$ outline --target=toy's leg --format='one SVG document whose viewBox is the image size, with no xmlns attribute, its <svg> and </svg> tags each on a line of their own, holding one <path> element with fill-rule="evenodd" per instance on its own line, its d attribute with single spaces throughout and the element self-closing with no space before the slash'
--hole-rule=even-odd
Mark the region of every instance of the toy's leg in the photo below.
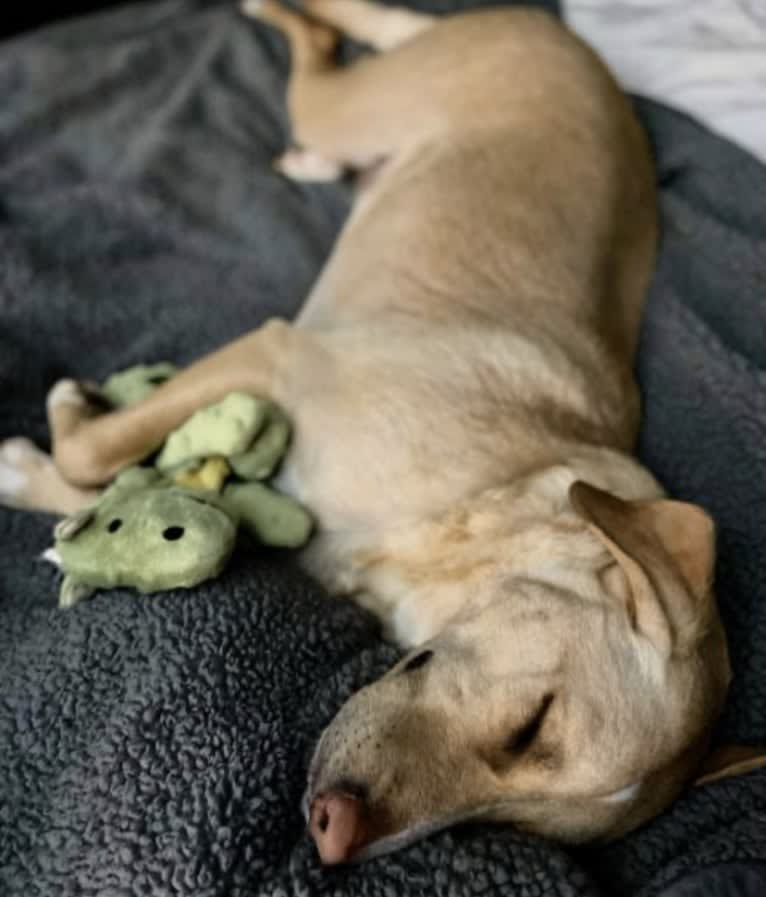
<svg viewBox="0 0 766 897">
<path fill-rule="evenodd" d="M 32 510 L 37 510 L 66 515 L 72 514 L 90 505 L 98 498 L 99 490 L 78 488 L 66 482 L 54 465 L 52 457 L 42 451 L 26 438 L 13 438 L 0 443 L 0 504 Z"/>
<path fill-rule="evenodd" d="M 48 411 L 55 465 L 68 482 L 81 486 L 94 486 L 106 483 L 121 469 L 140 460 L 159 447 L 169 434 L 199 409 L 221 399 L 229 392 L 241 391 L 285 404 L 282 371 L 288 371 L 296 355 L 309 353 L 316 343 L 306 332 L 297 330 L 284 321 L 273 320 L 185 369 L 138 404 L 103 414 L 88 400 L 86 392 L 73 380 L 60 381 L 49 394 Z"/>
</svg>

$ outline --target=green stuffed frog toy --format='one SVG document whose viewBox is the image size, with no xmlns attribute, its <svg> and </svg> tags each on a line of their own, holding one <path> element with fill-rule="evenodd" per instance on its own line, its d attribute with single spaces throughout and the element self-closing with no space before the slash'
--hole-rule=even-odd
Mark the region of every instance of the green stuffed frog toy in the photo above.
<svg viewBox="0 0 766 897">
<path fill-rule="evenodd" d="M 273 473 L 286 451 L 290 436 L 289 420 L 272 402 L 233 392 L 221 401 L 199 411 L 169 437 L 152 467 L 132 467 L 122 472 L 92 507 L 61 521 L 54 530 L 55 544 L 44 555 L 64 572 L 59 599 L 60 607 L 70 607 L 100 588 L 131 587 L 145 593 L 177 588 L 189 588 L 219 574 L 232 554 L 240 528 L 266 545 L 296 548 L 307 542 L 314 522 L 304 507 L 262 482 Z M 138 401 L 175 372 L 171 365 L 139 366 L 109 379 L 102 389 L 102 396 L 114 407 Z"/>
</svg>

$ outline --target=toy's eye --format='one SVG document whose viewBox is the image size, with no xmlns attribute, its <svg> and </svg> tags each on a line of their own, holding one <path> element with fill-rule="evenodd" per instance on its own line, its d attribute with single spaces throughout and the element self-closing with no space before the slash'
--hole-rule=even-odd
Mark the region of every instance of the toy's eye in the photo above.
<svg viewBox="0 0 766 897">
<path fill-rule="evenodd" d="M 113 533 L 119 530 L 123 522 L 120 518 L 116 518 L 111 520 L 107 527 L 108 533 Z"/>
<path fill-rule="evenodd" d="M 150 385 L 160 385 L 165 383 L 168 379 L 168 377 L 164 375 L 155 375 L 148 378 L 147 381 Z"/>
<path fill-rule="evenodd" d="M 184 535 L 185 529 L 179 526 L 172 526 L 165 529 L 162 534 L 163 538 L 168 541 L 175 541 L 179 539 Z"/>
</svg>

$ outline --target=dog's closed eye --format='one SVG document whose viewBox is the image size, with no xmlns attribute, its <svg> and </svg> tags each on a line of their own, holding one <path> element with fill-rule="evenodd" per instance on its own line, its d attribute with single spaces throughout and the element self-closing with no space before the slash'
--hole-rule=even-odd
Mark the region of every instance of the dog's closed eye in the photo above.
<svg viewBox="0 0 766 897">
<path fill-rule="evenodd" d="M 554 694 L 548 693 L 543 698 L 531 719 L 519 729 L 515 730 L 505 743 L 503 751 L 517 755 L 523 753 L 530 747 L 537 737 L 542 727 L 544 721 L 554 700 Z"/>
<path fill-rule="evenodd" d="M 420 668 L 430 661 L 434 653 L 432 650 L 425 650 L 414 656 L 406 663 L 402 669 L 402 672 L 410 672 Z"/>
</svg>

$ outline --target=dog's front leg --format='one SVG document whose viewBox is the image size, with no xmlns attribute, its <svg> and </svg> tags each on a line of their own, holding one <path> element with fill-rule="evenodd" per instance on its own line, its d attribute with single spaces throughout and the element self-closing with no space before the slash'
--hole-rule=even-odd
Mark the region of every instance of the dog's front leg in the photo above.
<svg viewBox="0 0 766 897">
<path fill-rule="evenodd" d="M 141 459 L 160 446 L 168 435 L 199 409 L 221 399 L 229 392 L 240 391 L 284 403 L 282 371 L 290 368 L 291 360 L 311 338 L 305 331 L 297 330 L 285 321 L 274 319 L 259 328 L 198 361 L 161 386 L 144 401 L 112 412 L 102 413 L 88 398 L 87 392 L 72 380 L 59 381 L 48 396 L 48 416 L 56 467 L 68 482 L 78 486 L 95 486 L 105 484 L 121 469 Z"/>
<path fill-rule="evenodd" d="M 38 448 L 28 439 L 20 437 L 0 442 L 0 504 L 24 509 L 41 511 L 62 515 L 74 514 L 94 503 L 100 494 L 100 490 L 80 488 L 72 485 L 65 480 L 55 466 L 52 457 Z"/>
</svg>

